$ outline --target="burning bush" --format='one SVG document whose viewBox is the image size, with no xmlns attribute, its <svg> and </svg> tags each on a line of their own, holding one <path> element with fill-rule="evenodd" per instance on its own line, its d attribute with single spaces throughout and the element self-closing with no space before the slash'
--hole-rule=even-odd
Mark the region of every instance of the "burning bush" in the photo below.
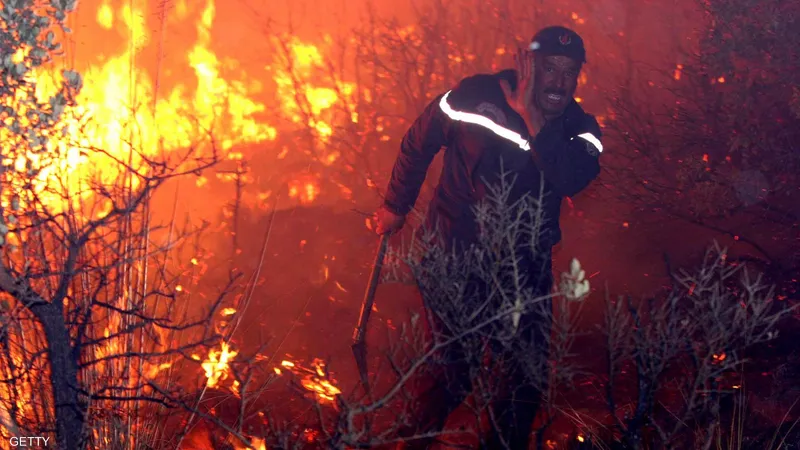
<svg viewBox="0 0 800 450">
<path fill-rule="evenodd" d="M 334 313 L 354 318 L 351 286 L 361 282 L 361 235 L 330 230 L 361 225 L 338 214 L 343 206 L 371 204 L 387 173 L 396 140 L 429 97 L 468 73 L 499 68 L 508 45 L 528 38 L 477 20 L 537 22 L 514 14 L 515 2 L 498 1 L 429 6 L 413 25 L 367 20 L 346 41 L 312 44 L 277 31 L 265 39 L 277 55 L 268 65 L 272 77 L 249 76 L 239 63 L 215 54 L 212 30 L 217 11 L 215 1 L 189 2 L 164 2 L 154 16 L 139 1 L 118 7 L 103 0 L 91 18 L 103 31 L 121 31 L 123 49 L 90 64 L 83 73 L 51 71 L 64 18 L 77 2 L 5 1 L 0 31 L 2 38 L 0 221 L 2 260 L 0 267 L 0 420 L 3 436 L 51 432 L 66 448 L 208 448 L 356 447 L 397 442 L 396 431 L 417 425 L 405 408 L 415 401 L 411 387 L 445 340 L 431 338 L 418 314 L 405 324 L 387 323 L 391 337 L 381 369 L 374 373 L 375 396 L 365 398 L 352 389 L 347 370 L 321 359 L 299 343 L 287 356 L 279 331 L 288 334 L 310 313 L 302 302 L 286 302 L 280 315 L 272 308 L 283 298 L 323 292 Z M 724 263 L 723 253 L 716 248 L 698 274 L 678 277 L 672 294 L 652 301 L 609 300 L 607 317 L 609 430 L 632 447 L 645 435 L 663 443 L 686 442 L 687 430 L 697 427 L 707 435 L 719 430 L 718 404 L 738 383 L 731 372 L 742 363 L 742 351 L 771 337 L 780 315 L 768 310 L 770 293 L 760 282 L 731 287 L 737 272 Z M 554 296 L 553 330 L 548 361 L 531 360 L 531 377 L 548 386 L 540 437 L 566 412 L 581 426 L 580 442 L 595 436 L 586 415 L 574 410 L 576 363 L 572 358 L 576 311 L 589 286 L 579 265 L 574 265 Z M 792 231 L 796 226 L 778 203 L 759 203 L 763 178 L 742 171 L 747 187 L 722 185 L 711 163 L 727 161 L 710 153 L 685 159 L 693 163 L 673 181 L 712 200 L 737 195 Z M 413 247 L 393 251 L 391 269 L 438 283 L 441 301 L 451 301 L 465 271 L 477 268 L 487 280 L 494 273 L 473 255 L 436 254 L 432 265 L 420 265 L 420 255 L 434 249 Z M 520 311 L 542 302 L 519 293 L 513 282 L 494 285 L 496 295 L 507 298 L 494 316 L 453 308 L 458 339 L 482 343 L 492 325 L 512 323 Z M 189 78 L 174 79 L 161 67 L 164 51 L 144 17 L 158 19 L 163 42 L 167 22 L 194 14 L 184 68 Z M 467 431 L 451 426 L 439 437 L 475 443 L 499 383 L 485 374 L 478 377 L 475 401 L 468 404 Z M 479 210 L 489 249 L 506 249 L 517 233 L 534 233 L 490 201 Z M 294 216 L 287 229 L 319 232 L 322 213 L 326 217 L 322 232 L 340 249 L 356 248 L 355 253 L 335 255 L 309 235 L 279 243 L 270 242 L 276 217 Z M 696 136 L 731 135 L 735 127 L 723 121 L 715 130 L 689 128 L 696 133 L 675 139 L 682 151 Z M 216 227 L 179 226 L 188 203 L 193 203 Z M 732 140 L 731 151 L 752 151 L 773 126 Z M 158 49 L 158 67 L 150 72 L 135 62 L 148 42 Z M 717 98 L 716 90 L 744 81 L 715 71 L 713 87 L 697 98 Z M 659 393 L 678 384 L 687 396 L 662 412 Z M 299 248 L 296 263 L 308 274 L 297 278 L 275 253 Z M 694 110 L 675 108 L 692 119 L 670 122 L 684 126 L 704 123 Z M 616 390 L 632 375 L 639 390 L 630 398 Z M 332 314 L 319 319 L 335 333 L 348 327 Z M 333 205 L 337 208 L 276 211 L 285 206 Z M 192 196 L 178 196 L 185 176 L 192 176 Z M 663 166 L 657 149 L 646 159 L 648 168 Z M 739 213 L 740 208 L 711 201 L 711 209 Z M 559 11 L 559 18 L 584 24 L 579 14 Z M 674 80 L 703 79 L 685 69 Z M 265 282 L 265 260 L 277 276 Z M 769 161 L 780 168 L 784 155 L 777 152 Z M 237 268 L 250 272 L 246 280 L 230 274 Z M 647 200 L 664 199 L 668 184 Z M 714 70 L 729 69 L 727 61 L 716 61 Z M 782 89 L 768 73 L 771 89 Z M 726 41 L 717 32 L 711 43 Z"/>
<path fill-rule="evenodd" d="M 0 94 L 3 106 L 2 151 L 2 207 L 0 289 L 4 295 L 1 371 L 8 382 L 1 391 L 6 432 L 34 434 L 54 429 L 57 441 L 66 448 L 104 447 L 121 438 L 131 447 L 138 431 L 146 427 L 139 413 L 149 404 L 169 403 L 176 395 L 176 388 L 162 385 L 160 373 L 173 367 L 184 353 L 213 344 L 215 337 L 207 327 L 225 292 L 209 305 L 209 312 L 182 310 L 180 277 L 186 274 L 169 261 L 173 248 L 187 236 L 188 230 L 163 228 L 152 220 L 153 195 L 167 182 L 186 173 L 212 167 L 218 154 L 214 142 L 193 143 L 173 152 L 159 154 L 155 141 L 137 139 L 136 127 L 120 118 L 118 124 L 133 138 L 127 141 L 121 134 L 113 143 L 91 134 L 90 130 L 110 131 L 108 125 L 82 115 L 76 102 L 83 87 L 81 76 L 69 71 L 52 78 L 44 66 L 59 48 L 53 39 L 76 2 L 64 1 L 43 5 L 29 0 L 4 5 L 2 28 L 4 61 Z"/>
</svg>

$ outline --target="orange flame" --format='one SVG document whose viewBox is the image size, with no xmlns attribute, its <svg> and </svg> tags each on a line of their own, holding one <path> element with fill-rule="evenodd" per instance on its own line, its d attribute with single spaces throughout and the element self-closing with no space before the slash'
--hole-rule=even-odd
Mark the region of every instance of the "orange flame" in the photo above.
<svg viewBox="0 0 800 450">
<path fill-rule="evenodd" d="M 201 16 L 196 19 L 196 38 L 185 58 L 195 78 L 165 91 L 147 71 L 135 65 L 140 50 L 151 42 L 151 33 L 144 19 L 153 13 L 146 10 L 146 2 L 127 3 L 104 0 L 91 17 L 105 30 L 121 29 L 127 40 L 119 47 L 125 49 L 81 70 L 83 86 L 74 106 L 66 109 L 60 125 L 66 133 L 48 136 L 48 160 L 37 154 L 5 152 L 13 142 L 7 138 L 8 131 L 0 127 L 0 147 L 5 157 L 15 155 L 14 159 L 1 161 L 24 177 L 30 167 L 42 169 L 35 180 L 38 195 L 54 213 L 92 197 L 91 183 L 112 184 L 119 183 L 129 166 L 138 171 L 146 167 L 146 158 L 159 157 L 206 142 L 209 131 L 227 159 L 238 160 L 243 155 L 233 150 L 234 146 L 275 140 L 278 134 L 274 126 L 258 116 L 266 111 L 266 104 L 256 99 L 262 88 L 242 71 L 233 78 L 222 74 L 223 62 L 211 49 L 211 31 L 216 12 L 215 0 L 204 0 Z M 292 77 L 300 77 L 302 82 L 313 79 L 323 67 L 320 48 L 293 39 L 288 44 L 296 73 L 272 67 L 282 109 L 300 126 L 313 128 L 317 142 L 326 143 L 336 129 L 336 105 L 354 95 L 355 87 L 351 82 L 335 86 L 318 86 L 306 82 L 299 97 L 294 95 Z M 201 355 L 192 355 L 201 365 L 209 387 L 217 386 L 230 377 L 230 364 L 238 354 L 224 341 L 218 349 L 211 349 L 204 361 Z M 323 362 L 315 360 L 314 369 L 303 373 L 301 384 L 321 400 L 332 400 L 341 391 L 325 374 Z M 45 101 L 56 92 L 63 81 L 61 73 L 43 68 L 28 73 L 35 85 L 37 99 Z M 112 315 L 102 334 L 110 339 L 96 351 L 96 358 L 127 352 L 125 340 L 114 338 L 126 325 Z M 299 178 L 288 187 L 302 203 L 312 203 L 321 193 L 317 178 Z M 320 146 L 319 159 L 323 164 L 334 164 L 341 155 L 326 146 Z M 159 362 L 145 367 L 143 373 L 152 378 L 172 366 L 172 362 Z M 172 10 L 170 19 L 184 20 L 189 15 L 185 0 L 179 0 Z M 20 49 L 11 57 L 15 63 L 24 61 L 29 49 Z M 91 214 L 105 215 L 113 205 L 103 204 Z M 350 112 L 343 115 L 344 120 L 358 121 L 357 114 Z M 221 316 L 235 315 L 236 309 L 224 308 Z M 176 292 L 192 289 L 187 285 L 175 285 Z M 197 187 L 209 182 L 207 178 L 198 177 Z M 265 448 L 264 442 L 253 441 L 256 448 Z M 18 403 L 20 410 L 27 412 L 29 405 Z M 134 177 L 130 181 L 135 188 L 139 181 Z M 287 370 L 300 370 L 294 366 L 283 366 Z M 329 275 L 325 265 L 323 275 L 326 280 Z M 341 185 L 342 193 L 353 192 Z M 198 258 L 192 258 L 190 263 L 197 266 Z M 15 360 L 19 368 L 25 365 Z"/>
<path fill-rule="evenodd" d="M 76 100 L 78 105 L 65 110 L 62 123 L 67 129 L 66 136 L 53 136 L 48 148 L 61 162 L 49 164 L 39 155 L 27 154 L 17 156 L 17 161 L 8 161 L 19 173 L 29 165 L 41 169 L 37 185 L 40 190 L 64 185 L 70 199 L 81 200 L 91 195 L 87 185 L 89 180 L 100 180 L 103 184 L 115 183 L 124 170 L 121 161 L 137 170 L 144 168 L 144 158 L 191 147 L 207 135 L 204 130 L 212 132 L 223 152 L 238 144 L 275 140 L 277 133 L 275 128 L 258 120 L 257 115 L 265 111 L 265 105 L 251 98 L 245 80 L 225 80 L 220 74 L 220 60 L 209 48 L 212 39 L 210 31 L 216 12 L 214 0 L 207 0 L 197 25 L 197 39 L 187 56 L 188 64 L 194 71 L 197 87 L 193 95 L 188 95 L 185 86 L 179 85 L 168 92 L 156 94 L 155 84 L 146 71 L 132 64 L 139 49 L 149 41 L 150 35 L 142 18 L 148 15 L 140 1 L 133 9 L 126 3 L 115 12 L 108 2 L 98 7 L 96 19 L 102 28 L 110 29 L 117 21 L 128 30 L 129 41 L 122 53 L 108 58 L 101 64 L 82 69 L 83 87 Z M 32 71 L 29 75 L 36 84 L 36 96 L 42 102 L 56 93 L 63 80 L 62 75 L 51 71 Z M 58 210 L 64 207 L 62 197 L 68 197 L 59 192 L 47 205 Z M 24 48 L 13 56 L 20 60 L 24 55 Z"/>
<path fill-rule="evenodd" d="M 227 342 L 222 342 L 219 350 L 213 349 L 209 351 L 208 358 L 201 365 L 205 372 L 208 387 L 216 387 L 220 381 L 227 379 L 230 374 L 229 363 L 239 352 L 231 350 Z"/>
<path fill-rule="evenodd" d="M 308 368 L 288 360 L 282 360 L 281 366 L 300 378 L 300 383 L 305 389 L 313 394 L 320 401 L 334 401 L 335 397 L 342 393 L 341 391 L 329 377 L 325 368 L 325 363 L 316 357 L 312 363 L 313 368 Z M 282 371 L 278 368 L 275 369 L 276 374 L 281 375 Z"/>
<path fill-rule="evenodd" d="M 681 78 L 682 71 L 683 69 L 683 65 L 681 64 L 677 64 L 676 68 L 673 75 L 674 80 L 679 81 Z"/>
<path fill-rule="evenodd" d="M 255 437 L 250 439 L 250 446 L 243 445 L 242 443 L 236 442 L 233 447 L 236 450 L 253 450 L 251 449 L 259 450 L 267 450 L 265 439 Z"/>
</svg>

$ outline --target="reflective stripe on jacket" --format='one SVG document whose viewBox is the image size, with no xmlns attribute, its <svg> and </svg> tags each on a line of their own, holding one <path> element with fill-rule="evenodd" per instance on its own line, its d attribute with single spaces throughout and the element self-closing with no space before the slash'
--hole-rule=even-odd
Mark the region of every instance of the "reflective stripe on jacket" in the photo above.
<svg viewBox="0 0 800 450">
<path fill-rule="evenodd" d="M 428 212 L 428 225 L 438 224 L 446 242 L 450 243 L 453 239 L 466 243 L 474 242 L 477 234 L 472 207 L 488 193 L 487 186 L 498 183 L 502 170 L 516 177 L 509 201 L 514 202 L 526 194 L 539 198 L 542 177 L 544 181 L 543 211 L 546 223 L 538 242 L 550 248 L 561 240 L 559 221 L 561 203 L 564 197 L 572 197 L 584 189 L 600 173 L 599 156 L 602 152 L 601 131 L 595 117 L 585 112 L 573 99 L 562 116 L 547 122 L 532 142 L 523 120 L 506 102 L 498 80 L 505 79 L 515 88 L 515 71 L 508 70 L 493 74 L 481 74 L 465 78 L 453 89 L 438 96 L 429 103 L 404 136 L 399 155 L 394 165 L 384 204 L 396 213 L 405 215 L 413 208 L 430 164 L 440 149 L 445 148 L 443 169 Z"/>
</svg>

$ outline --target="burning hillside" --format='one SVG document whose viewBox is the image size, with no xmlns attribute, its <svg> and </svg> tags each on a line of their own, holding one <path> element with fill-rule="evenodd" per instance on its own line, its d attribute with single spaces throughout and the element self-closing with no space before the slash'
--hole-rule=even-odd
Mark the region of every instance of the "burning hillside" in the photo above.
<svg viewBox="0 0 800 450">
<path fill-rule="evenodd" d="M 792 108 L 763 110 L 770 123 L 752 123 L 737 115 L 747 101 L 730 100 L 730 94 L 762 89 L 778 99 L 788 91 L 767 60 L 760 75 L 736 73 L 752 53 L 720 62 L 725 49 L 680 42 L 676 25 L 651 21 L 679 7 L 608 0 L 576 12 L 544 5 L 520 8 L 519 0 L 424 2 L 417 17 L 381 18 L 370 8 L 335 38 L 330 34 L 340 23 L 305 34 L 270 15 L 274 5 L 243 0 L 83 0 L 74 12 L 75 0 L 5 2 L 1 20 L 0 151 L 0 438 L 46 431 L 73 448 L 285 448 L 295 443 L 343 448 L 375 444 L 416 419 L 392 408 L 413 403 L 406 360 L 426 342 L 415 285 L 381 288 L 371 321 L 369 373 L 374 391 L 364 397 L 352 359 L 350 338 L 377 240 L 367 211 L 378 205 L 404 134 L 430 101 L 466 76 L 507 68 L 514 46 L 528 41 L 531 24 L 563 22 L 587 37 L 590 61 L 575 81 L 579 94 L 573 98 L 611 132 L 602 162 L 631 189 L 609 202 L 597 191 L 564 202 L 563 246 L 554 267 L 579 254 L 594 288 L 610 280 L 648 292 L 676 280 L 661 276 L 662 259 L 642 232 L 641 211 L 663 212 L 724 236 L 767 255 L 771 246 L 758 244 L 730 219 L 748 207 L 789 235 L 798 224 L 786 201 L 769 203 L 770 182 L 790 187 L 796 170 L 768 179 L 769 167 L 793 167 L 786 134 L 762 132 L 800 117 Z M 646 308 L 635 302 L 590 303 L 592 331 L 602 315 L 623 330 L 585 345 L 592 357 L 624 360 L 604 374 L 567 384 L 581 402 L 594 402 L 601 418 L 644 413 L 631 423 L 615 422 L 619 434 L 642 435 L 634 426 L 649 423 L 652 406 L 636 404 L 658 398 L 654 380 L 651 394 L 614 399 L 613 378 L 659 380 L 652 367 L 681 367 L 682 359 L 657 349 L 688 349 L 694 362 L 687 412 L 710 401 L 697 387 L 743 393 L 738 342 L 765 342 L 775 336 L 748 321 L 772 321 L 772 292 L 753 286 L 731 289 L 732 258 L 725 254 L 673 299 L 676 308 Z M 565 368 L 542 376 L 568 377 L 571 351 L 556 347 L 551 367 Z M 572 440 L 582 443 L 593 439 L 582 412 L 575 410 L 569 426 L 581 428 Z M 654 266 L 616 264 L 623 243 Z M 417 205 L 423 209 L 443 160 L 436 157 Z M 430 277 L 455 292 L 465 285 L 443 271 Z M 659 50 L 640 22 L 671 36 Z M 636 72 L 640 53 L 661 76 Z M 772 277 L 797 285 L 796 272 L 773 270 Z M 707 122 L 705 103 L 730 108 Z M 706 13 L 714 24 L 733 20 L 717 10 Z M 675 226 L 681 242 L 702 233 Z M 763 152 L 755 143 L 765 141 L 787 153 Z M 731 188 L 729 173 L 754 185 Z M 571 343 L 571 324 L 558 323 L 558 331 Z M 795 249 L 775 232 L 770 245 Z M 773 297 L 784 306 L 793 294 L 785 289 Z M 731 191 L 746 199 L 745 206 L 731 201 Z M 715 287 L 710 274 L 719 272 L 724 282 Z M 303 19 L 332 23 L 328 16 Z M 609 394 L 598 396 L 605 378 Z"/>
<path fill-rule="evenodd" d="M 10 297 L 3 310 L 22 320 L 6 346 L 5 374 L 21 381 L 2 391 L 4 433 L 19 429 L 47 412 L 47 393 L 37 402 L 19 403 L 38 391 L 36 379 L 75 375 L 91 390 L 86 407 L 93 421 L 126 421 L 127 436 L 141 429 L 139 406 L 128 411 L 117 407 L 117 401 L 128 397 L 180 403 L 162 383 L 175 376 L 204 379 L 198 403 L 206 390 L 223 390 L 240 397 L 246 383 L 234 369 L 243 356 L 231 336 L 238 323 L 237 309 L 205 297 L 201 304 L 179 306 L 173 300 L 191 298 L 212 252 L 197 252 L 183 262 L 174 262 L 162 252 L 173 245 L 173 228 L 164 233 L 153 228 L 150 221 L 171 217 L 157 207 L 165 197 L 150 197 L 161 184 L 179 186 L 171 180 L 194 174 L 194 187 L 187 193 L 190 203 L 205 190 L 215 197 L 193 220 L 235 221 L 217 187 L 253 183 L 253 175 L 246 172 L 244 152 L 268 153 L 276 161 L 287 160 L 290 172 L 281 167 L 258 172 L 271 175 L 257 192 L 244 200 L 244 207 L 259 207 L 282 193 L 284 205 L 314 203 L 320 195 L 320 174 L 309 171 L 301 161 L 316 161 L 323 166 L 335 163 L 339 154 L 326 146 L 338 116 L 328 112 L 353 93 L 351 85 L 315 86 L 307 81 L 322 62 L 319 48 L 292 38 L 281 40 L 286 57 L 263 62 L 250 72 L 237 61 L 214 53 L 213 30 L 218 5 L 213 1 L 154 5 L 144 1 L 118 3 L 82 1 L 76 28 L 80 45 L 65 45 L 66 52 L 51 65 L 40 65 L 42 49 L 25 43 L 5 57 L 5 63 L 19 78 L 13 95 L 4 97 L 4 107 L 12 110 L 0 132 L 4 170 L 3 204 L 8 225 L 3 233 L 10 259 L 3 274 L 34 273 L 27 289 L 47 308 L 65 306 L 67 326 L 76 326 L 73 340 L 60 339 L 81 357 L 76 364 L 67 361 L 63 370 L 25 362 L 48 344 L 24 337 L 41 331 L 26 324 L 26 309 Z M 260 353 L 247 355 L 247 363 L 264 362 L 292 373 L 296 367 L 299 385 L 319 401 L 330 402 L 339 391 L 319 360 L 303 372 L 301 360 L 275 363 Z M 101 446 L 112 445 L 114 426 L 95 429 L 91 440 Z M 281 138 L 310 128 L 309 147 L 287 145 L 297 137 Z M 58 266 L 62 255 L 69 263 L 69 272 L 53 276 L 49 261 Z M 51 284 L 37 282 L 37 274 L 61 280 L 63 288 L 50 290 Z M 33 142 L 22 130 L 42 127 L 43 140 Z M 61 227 L 50 236 L 37 231 L 44 221 Z M 35 109 L 59 116 L 57 122 L 47 122 Z M 60 71 L 68 62 L 82 74 Z M 167 33 L 178 31 L 187 38 L 167 39 Z M 42 264 L 27 260 L 41 250 Z M 210 308 L 209 320 L 197 319 L 204 309 Z M 199 330 L 203 323 L 214 324 L 215 330 Z M 44 327 L 48 340 L 53 338 L 48 324 Z M 181 316 L 194 318 L 179 326 Z M 191 419 L 182 426 L 190 433 Z M 206 170 L 218 161 L 220 169 Z"/>
<path fill-rule="evenodd" d="M 179 1 L 162 11 L 154 11 L 152 2 L 81 2 L 82 15 L 96 5 L 94 23 L 79 25 L 81 44 L 75 52 L 68 45 L 66 55 L 83 76 L 82 87 L 73 107 L 68 107 L 58 128 L 62 134 L 50 140 L 48 156 L 11 150 L 5 152 L 4 165 L 17 171 L 38 170 L 38 192 L 48 191 L 55 185 L 63 186 L 74 205 L 91 194 L 90 181 L 113 184 L 125 170 L 143 171 L 149 160 L 156 157 L 178 160 L 186 148 L 199 147 L 203 157 L 216 156 L 241 166 L 242 149 L 251 148 L 273 154 L 279 161 L 288 158 L 295 162 L 313 158 L 326 166 L 335 163 L 340 154 L 326 146 L 334 125 L 328 121 L 338 116 L 326 113 L 353 94 L 353 85 L 345 83 L 331 87 L 313 85 L 307 82 L 322 62 L 320 51 L 315 45 L 291 38 L 281 42 L 285 50 L 284 58 L 271 58 L 250 71 L 242 63 L 217 55 L 213 48 L 212 32 L 218 5 L 212 0 L 202 2 Z M 296 169 L 296 174 L 283 174 L 279 178 L 288 197 L 303 203 L 313 202 L 319 195 L 319 175 Z M 44 101 L 58 91 L 64 79 L 54 66 L 31 71 L 26 75 L 35 82 L 37 99 Z M 300 150 L 277 144 L 279 125 L 286 133 L 293 133 L 292 124 L 298 129 L 310 128 L 316 132 L 311 137 L 312 147 Z M 55 192 L 41 199 L 52 208 L 65 208 Z M 273 187 L 260 192 L 254 200 L 261 203 L 282 186 L 273 182 Z M 166 35 L 175 29 L 194 36 L 191 40 L 171 39 Z M 21 47 L 11 58 L 14 64 L 21 63 L 30 49 Z M 222 171 L 216 176 L 223 182 L 235 181 L 235 173 Z M 87 43 L 88 33 L 108 42 Z M 208 183 L 204 174 L 197 179 L 198 188 Z M 152 21 L 161 14 L 161 22 Z"/>
</svg>

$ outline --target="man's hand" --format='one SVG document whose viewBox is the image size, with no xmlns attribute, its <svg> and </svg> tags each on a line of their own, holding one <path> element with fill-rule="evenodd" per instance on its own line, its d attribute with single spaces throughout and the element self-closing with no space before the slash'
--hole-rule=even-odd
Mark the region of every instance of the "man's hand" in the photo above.
<svg viewBox="0 0 800 450">
<path fill-rule="evenodd" d="M 517 73 L 517 90 L 512 90 L 509 83 L 505 80 L 500 80 L 500 84 L 508 103 L 514 111 L 518 113 L 525 121 L 532 136 L 536 135 L 545 122 L 543 115 L 535 103 L 535 88 L 534 76 L 535 68 L 533 52 L 526 49 L 520 49 L 515 56 L 516 69 Z"/>
<path fill-rule="evenodd" d="M 405 216 L 395 214 L 383 206 L 375 213 L 374 218 L 376 224 L 375 229 L 377 234 L 382 235 L 388 233 L 393 234 L 402 229 L 405 223 Z"/>
</svg>

